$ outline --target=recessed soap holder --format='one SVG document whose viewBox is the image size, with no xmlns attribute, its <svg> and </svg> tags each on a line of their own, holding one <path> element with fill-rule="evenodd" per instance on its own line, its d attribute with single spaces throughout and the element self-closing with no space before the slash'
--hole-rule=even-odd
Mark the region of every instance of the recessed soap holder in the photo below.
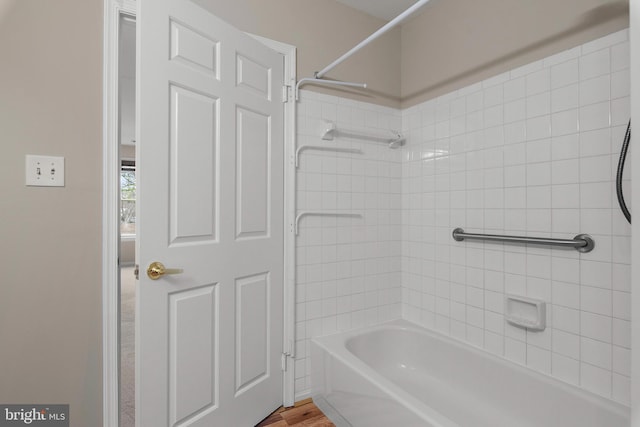
<svg viewBox="0 0 640 427">
<path fill-rule="evenodd" d="M 505 300 L 505 319 L 510 323 L 516 326 L 537 331 L 543 331 L 546 327 L 546 302 L 538 299 L 514 295 L 506 295 Z"/>
</svg>

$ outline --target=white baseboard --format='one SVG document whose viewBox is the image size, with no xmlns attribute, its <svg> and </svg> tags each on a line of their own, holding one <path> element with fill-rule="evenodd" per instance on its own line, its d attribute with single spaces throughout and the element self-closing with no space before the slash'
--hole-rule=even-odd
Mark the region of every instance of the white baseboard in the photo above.
<svg viewBox="0 0 640 427">
<path fill-rule="evenodd" d="M 309 390 L 305 390 L 305 391 L 298 393 L 295 394 L 295 402 L 298 402 L 306 399 L 311 398 L 311 391 Z"/>
</svg>

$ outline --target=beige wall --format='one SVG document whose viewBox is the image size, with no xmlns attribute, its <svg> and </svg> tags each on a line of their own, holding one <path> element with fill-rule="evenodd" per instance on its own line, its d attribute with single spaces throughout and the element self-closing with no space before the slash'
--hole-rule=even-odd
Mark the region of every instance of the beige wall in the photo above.
<svg viewBox="0 0 640 427">
<path fill-rule="evenodd" d="M 628 15 L 628 0 L 605 0 L 433 0 L 422 9 L 420 15 L 403 24 L 401 37 L 402 53 L 401 88 L 402 106 L 407 107 L 527 63 L 578 45 L 629 26 Z"/>
<path fill-rule="evenodd" d="M 628 27 L 628 0 L 622 0 L 432 0 L 416 16 L 373 43 L 329 73 L 326 77 L 349 81 L 367 82 L 368 87 L 363 96 L 352 96 L 344 90 L 315 89 L 333 94 L 385 105 L 407 107 L 439 95 L 624 28 Z M 229 4 L 229 0 L 194 0 L 242 30 L 294 45 L 298 47 L 298 78 L 309 77 L 381 27 L 385 22 L 333 1 L 291 0 L 241 0 Z"/>
<path fill-rule="evenodd" d="M 71 425 L 75 427 L 98 426 L 102 425 L 101 318 L 101 148 L 101 116 L 102 0 L 0 0 L 0 137 L 2 152 L 0 159 L 1 222 L 0 233 L 0 403 L 70 403 Z M 25 154 L 63 155 L 66 160 L 66 186 L 62 188 L 24 187 Z"/>
<path fill-rule="evenodd" d="M 314 72 L 320 70 L 384 25 L 385 21 L 357 11 L 332 0 L 238 0 L 231 2 L 227 0 L 194 0 L 241 30 L 297 46 L 297 68 L 298 78 L 312 77 Z M 400 88 L 400 29 L 396 28 L 378 39 L 345 62 L 328 73 L 324 78 L 367 83 L 368 89 L 363 92 L 363 96 L 353 96 L 344 90 L 340 91 L 317 89 L 332 94 L 397 107 L 399 106 Z"/>
</svg>

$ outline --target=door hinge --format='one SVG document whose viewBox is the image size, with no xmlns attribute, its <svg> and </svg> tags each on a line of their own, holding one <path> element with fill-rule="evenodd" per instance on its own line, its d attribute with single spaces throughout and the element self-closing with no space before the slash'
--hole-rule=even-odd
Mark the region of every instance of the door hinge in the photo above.
<svg viewBox="0 0 640 427">
<path fill-rule="evenodd" d="M 285 352 L 283 350 L 281 357 L 282 365 L 282 369 L 283 371 L 287 371 L 288 363 L 288 359 L 290 358 L 294 358 L 294 344 L 292 340 L 289 340 L 288 347 Z"/>
<path fill-rule="evenodd" d="M 284 354 L 292 358 L 295 358 L 295 344 L 293 340 L 288 340 L 288 347 L 286 352 Z"/>
<path fill-rule="evenodd" d="M 139 266 L 140 265 L 136 264 L 134 270 L 134 275 L 136 280 L 139 280 Z"/>
<path fill-rule="evenodd" d="M 287 103 L 289 100 L 291 86 L 287 85 L 283 85 L 282 90 L 282 101 L 283 103 Z"/>
</svg>

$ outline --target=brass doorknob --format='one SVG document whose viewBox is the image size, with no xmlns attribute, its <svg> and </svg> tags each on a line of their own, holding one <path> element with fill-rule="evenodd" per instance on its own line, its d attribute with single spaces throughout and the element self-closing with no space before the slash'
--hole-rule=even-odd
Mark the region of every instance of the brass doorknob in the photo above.
<svg viewBox="0 0 640 427">
<path fill-rule="evenodd" d="M 158 279 L 166 274 L 179 274 L 183 272 L 183 269 L 173 269 L 167 268 L 160 262 L 152 262 L 147 269 L 147 274 L 150 279 L 154 280 Z"/>
</svg>

